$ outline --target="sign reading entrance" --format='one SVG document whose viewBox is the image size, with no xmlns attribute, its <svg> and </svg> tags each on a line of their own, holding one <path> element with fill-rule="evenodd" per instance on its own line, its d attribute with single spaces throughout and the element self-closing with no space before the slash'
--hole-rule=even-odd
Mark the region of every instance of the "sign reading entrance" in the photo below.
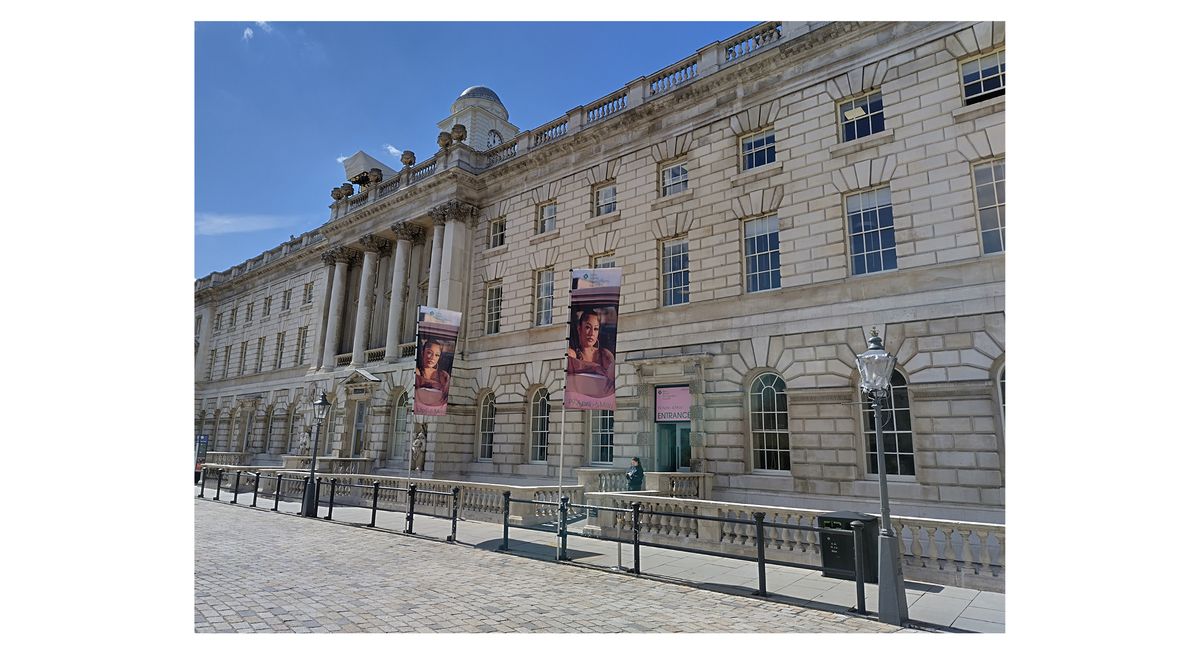
<svg viewBox="0 0 1200 655">
<path fill-rule="evenodd" d="M 676 386 L 674 387 L 659 387 L 655 389 L 655 422 L 690 421 L 690 409 L 692 404 L 689 386 Z"/>
</svg>

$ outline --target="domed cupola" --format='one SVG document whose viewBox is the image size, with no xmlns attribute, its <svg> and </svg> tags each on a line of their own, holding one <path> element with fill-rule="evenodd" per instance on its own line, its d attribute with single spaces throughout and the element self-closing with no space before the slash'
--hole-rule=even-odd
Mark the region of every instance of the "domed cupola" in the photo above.
<svg viewBox="0 0 1200 655">
<path fill-rule="evenodd" d="M 516 126 L 508 122 L 509 114 L 496 92 L 485 86 L 471 86 L 463 91 L 451 106 L 451 115 L 437 124 L 441 131 L 449 131 L 454 124 L 462 124 L 468 129 L 465 144 L 478 151 L 485 151 L 510 140 L 520 131 Z"/>
</svg>

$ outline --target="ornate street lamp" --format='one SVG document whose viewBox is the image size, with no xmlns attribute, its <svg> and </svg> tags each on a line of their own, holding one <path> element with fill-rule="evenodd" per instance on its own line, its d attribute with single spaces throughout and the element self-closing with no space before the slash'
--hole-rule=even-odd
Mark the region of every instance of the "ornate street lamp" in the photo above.
<svg viewBox="0 0 1200 655">
<path fill-rule="evenodd" d="M 880 491 L 881 513 L 879 534 L 878 591 L 879 595 L 878 613 L 881 620 L 891 624 L 900 625 L 908 620 L 907 600 L 902 572 L 898 535 L 893 532 L 890 519 L 882 429 L 882 403 L 887 398 L 891 383 L 891 378 L 896 359 L 885 350 L 876 329 L 872 327 L 872 333 L 867 351 L 857 356 L 857 365 L 860 377 L 860 388 L 870 399 L 874 414 L 877 463 Z"/>
<path fill-rule="evenodd" d="M 328 400 L 323 390 L 318 400 L 314 401 L 314 408 L 317 421 L 316 428 L 313 433 L 312 444 L 310 451 L 310 474 L 306 481 L 302 507 L 302 515 L 308 517 L 316 517 L 318 500 L 316 496 L 315 481 L 315 471 L 317 455 L 317 441 L 322 427 L 322 423 L 326 416 L 331 404 Z"/>
</svg>

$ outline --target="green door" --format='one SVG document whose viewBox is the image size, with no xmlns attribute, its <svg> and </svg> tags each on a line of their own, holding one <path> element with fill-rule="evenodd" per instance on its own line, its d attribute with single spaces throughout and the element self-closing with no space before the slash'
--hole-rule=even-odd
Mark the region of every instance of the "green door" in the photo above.
<svg viewBox="0 0 1200 655">
<path fill-rule="evenodd" d="M 675 472 L 690 465 L 690 423 L 656 423 L 656 457 L 653 470 L 659 472 Z"/>
</svg>

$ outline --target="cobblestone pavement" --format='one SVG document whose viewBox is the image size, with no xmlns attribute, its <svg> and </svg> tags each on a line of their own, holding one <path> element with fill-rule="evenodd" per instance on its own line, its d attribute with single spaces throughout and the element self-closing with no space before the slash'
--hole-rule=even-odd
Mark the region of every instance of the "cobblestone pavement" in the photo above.
<svg viewBox="0 0 1200 655">
<path fill-rule="evenodd" d="M 867 619 L 550 562 L 528 559 L 459 544 L 383 532 L 199 500 L 195 504 L 195 632 L 526 632 L 530 633 L 633 632 L 786 632 L 870 633 L 915 632 Z"/>
</svg>

